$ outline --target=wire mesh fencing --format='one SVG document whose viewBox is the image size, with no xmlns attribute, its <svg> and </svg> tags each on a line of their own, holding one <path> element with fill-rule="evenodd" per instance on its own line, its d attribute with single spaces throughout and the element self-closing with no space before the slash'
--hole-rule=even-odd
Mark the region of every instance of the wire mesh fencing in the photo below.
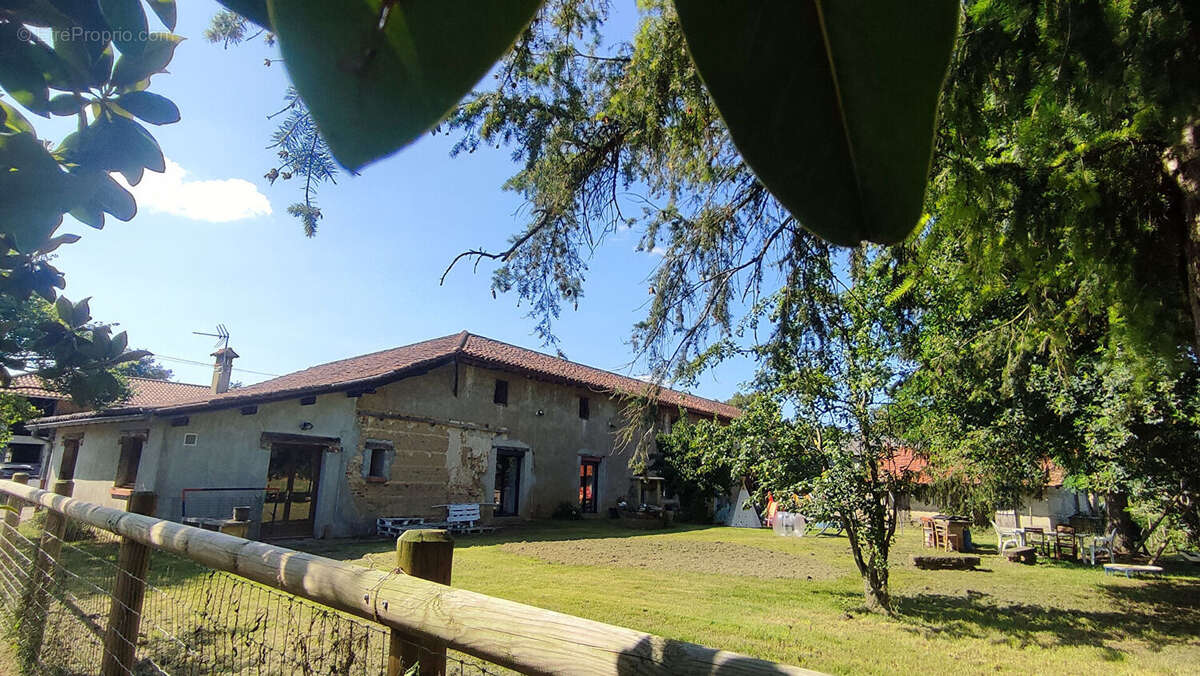
<svg viewBox="0 0 1200 676">
<path fill-rule="evenodd" d="M 181 492 L 179 503 L 181 517 L 223 519 L 229 518 L 235 507 L 248 507 L 251 518 L 259 519 L 263 513 L 267 489 L 260 488 L 187 488 Z"/>
<path fill-rule="evenodd" d="M 17 513 L 7 506 L 0 541 L 0 613 L 18 668 L 24 673 L 71 674 L 386 674 L 391 656 L 403 655 L 401 673 L 473 675 L 515 673 L 466 655 L 430 649 L 428 644 L 409 641 L 381 625 L 223 571 L 207 568 L 189 559 L 162 550 L 151 553 L 145 575 L 123 581 L 141 589 L 140 603 L 133 609 L 126 594 L 114 593 L 122 579 L 133 575 L 121 563 L 121 538 L 99 528 L 66 519 L 57 530 L 45 522 L 62 516 L 26 508 Z M 112 628 L 117 609 L 137 614 L 137 637 L 126 637 Z"/>
</svg>

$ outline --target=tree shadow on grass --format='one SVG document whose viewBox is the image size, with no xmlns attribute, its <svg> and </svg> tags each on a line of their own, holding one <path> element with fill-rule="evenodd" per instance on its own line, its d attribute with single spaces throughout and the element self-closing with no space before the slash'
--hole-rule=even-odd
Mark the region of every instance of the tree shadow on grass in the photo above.
<svg viewBox="0 0 1200 676">
<path fill-rule="evenodd" d="M 1192 580 L 1173 580 L 1137 585 L 1107 584 L 1101 586 L 1112 603 L 1107 610 L 1066 609 L 1030 603 L 1006 603 L 1001 599 L 983 594 L 962 596 L 926 593 L 896 598 L 898 612 L 902 619 L 923 624 L 929 631 L 952 638 L 984 638 L 997 633 L 1015 640 L 1020 645 L 1044 645 L 1048 640 L 1058 645 L 1101 647 L 1110 653 L 1109 659 L 1120 659 L 1120 653 L 1106 644 L 1116 641 L 1138 640 L 1157 650 L 1168 645 L 1194 641 L 1200 621 L 1200 582 Z"/>
<path fill-rule="evenodd" d="M 775 674 L 782 676 L 799 672 L 797 668 L 739 654 L 722 653 L 716 649 L 676 640 L 656 637 L 641 638 L 634 646 L 624 650 L 618 655 L 615 673 L 620 676 L 633 676 L 649 673 L 671 673 L 678 672 L 705 673 L 714 676 L 736 676 L 749 673 L 766 675 Z"/>
<path fill-rule="evenodd" d="M 500 529 L 492 533 L 473 535 L 456 536 L 456 548 L 466 548 L 476 546 L 490 546 L 514 542 L 535 542 L 647 537 L 707 530 L 720 526 L 689 524 L 676 524 L 668 528 L 654 529 L 638 529 L 621 526 L 617 520 L 598 519 L 578 521 L 539 521 L 527 522 L 518 527 Z"/>
<path fill-rule="evenodd" d="M 503 527 L 493 532 L 478 534 L 463 534 L 454 536 L 456 549 L 499 545 L 508 543 L 583 540 L 630 537 L 644 537 L 706 530 L 720 526 L 689 524 L 677 524 L 669 528 L 645 530 L 622 527 L 614 520 L 550 521 L 523 522 L 519 525 Z M 354 560 L 370 555 L 377 555 L 396 551 L 396 537 L 365 537 L 365 538 L 311 539 L 289 540 L 278 544 L 286 547 L 339 560 Z"/>
</svg>

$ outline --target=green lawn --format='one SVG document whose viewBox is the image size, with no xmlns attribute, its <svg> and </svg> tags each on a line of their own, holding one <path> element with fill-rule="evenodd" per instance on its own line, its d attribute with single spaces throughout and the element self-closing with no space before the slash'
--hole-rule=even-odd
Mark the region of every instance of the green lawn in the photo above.
<svg viewBox="0 0 1200 676">
<path fill-rule="evenodd" d="M 668 532 L 629 531 L 607 521 L 541 523 L 492 535 L 460 537 L 455 554 L 454 586 L 657 634 L 835 673 L 967 673 L 992 672 L 1059 673 L 1195 673 L 1200 667 L 1200 569 L 1168 565 L 1168 576 L 1161 580 L 1106 577 L 1099 566 L 1045 563 L 1030 568 L 998 559 L 990 533 L 975 533 L 986 545 L 980 571 L 921 571 L 910 566 L 909 557 L 921 549 L 919 529 L 901 532 L 893 554 L 892 590 L 899 613 L 894 620 L 862 612 L 860 583 L 844 537 L 781 538 L 767 531 L 711 527 L 680 527 Z M 395 566 L 389 542 L 312 542 L 304 549 L 381 568 Z"/>
</svg>

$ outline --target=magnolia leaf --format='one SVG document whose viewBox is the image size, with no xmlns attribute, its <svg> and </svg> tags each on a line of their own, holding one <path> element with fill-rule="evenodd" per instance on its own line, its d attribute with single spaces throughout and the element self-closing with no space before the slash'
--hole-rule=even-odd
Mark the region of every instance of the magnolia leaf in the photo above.
<svg viewBox="0 0 1200 676">
<path fill-rule="evenodd" d="M 180 113 L 178 107 L 169 99 L 160 95 L 144 91 L 133 91 L 118 97 L 115 102 L 120 108 L 148 123 L 159 125 L 173 123 L 180 121 Z"/>
<path fill-rule="evenodd" d="M 112 72 L 112 84 L 118 87 L 132 85 L 150 76 L 164 71 L 173 57 L 174 51 L 183 38 L 172 34 L 158 32 L 150 34 L 143 51 L 137 55 L 123 53 Z"/>
<path fill-rule="evenodd" d="M 937 106 L 958 28 L 960 8 L 957 0 L 915 0 L 911 2 L 824 1 L 820 0 L 713 3 L 707 0 L 674 0 L 689 51 L 742 156 L 762 182 L 802 225 L 831 242 L 852 246 L 864 240 L 890 244 L 906 237 L 919 222 L 931 158 Z"/>
<path fill-rule="evenodd" d="M 0 87 L 28 110 L 46 116 L 46 108 L 48 104 L 48 88 L 43 72 L 34 54 L 38 48 L 21 37 L 17 24 L 7 23 L 0 23 Z"/>
<path fill-rule="evenodd" d="M 74 305 L 64 296 L 60 296 L 55 302 L 55 309 L 58 316 L 61 321 L 69 325 L 74 309 Z"/>
<path fill-rule="evenodd" d="M 35 129 L 19 111 L 6 103 L 0 99 L 0 132 L 28 133 L 36 139 Z"/>
<path fill-rule="evenodd" d="M 40 254 L 47 254 L 53 252 L 61 245 L 74 243 L 81 239 L 78 235 L 68 233 L 56 236 L 48 240 L 46 244 L 39 251 Z"/>
<path fill-rule="evenodd" d="M 477 2 L 473 0 L 412 0 L 401 3 L 361 0 L 332 3 L 325 0 L 270 0 L 271 23 L 278 36 L 289 74 L 315 119 L 323 137 L 338 160 L 352 170 L 399 150 L 439 122 L 511 46 L 540 5 L 540 0 L 506 0 L 502 2 Z"/>
<path fill-rule="evenodd" d="M 123 331 L 113 336 L 110 348 L 110 358 L 117 358 L 124 354 L 128 345 L 127 332 Z"/>
<path fill-rule="evenodd" d="M 136 201 L 132 195 L 119 184 L 109 176 L 105 175 L 97 188 L 95 195 L 96 203 L 105 211 L 122 221 L 129 221 L 136 215 L 137 211 Z"/>
<path fill-rule="evenodd" d="M 106 113 L 82 131 L 69 134 L 54 152 L 65 160 L 90 169 L 121 172 L 132 186 L 141 181 L 144 168 L 157 172 L 165 172 L 165 159 L 157 142 L 149 132 L 134 120 L 117 114 Z"/>
<path fill-rule="evenodd" d="M 49 111 L 54 115 L 65 116 L 76 115 L 87 102 L 82 100 L 75 94 L 60 94 L 50 99 L 48 106 Z"/>
<path fill-rule="evenodd" d="M 175 0 L 146 0 L 152 10 L 168 30 L 174 31 L 177 23 L 177 9 Z"/>
<path fill-rule="evenodd" d="M 16 133 L 0 133 L 0 233 L 7 234 L 17 250 L 25 254 L 37 251 L 53 233 L 60 223 L 76 184 L 72 177 L 61 170 L 54 158 L 30 132 Z"/>
<path fill-rule="evenodd" d="M 137 361 L 145 357 L 153 356 L 153 353 L 147 350 L 133 350 L 121 352 L 112 358 L 112 362 L 114 365 L 124 363 Z M 125 334 L 121 333 L 118 337 Z"/>
<path fill-rule="evenodd" d="M 110 80 L 110 77 L 113 73 L 113 66 L 115 57 L 112 44 L 106 46 L 96 58 L 90 70 L 90 75 L 93 86 L 101 86 Z"/>
<path fill-rule="evenodd" d="M 87 225 L 96 229 L 102 229 L 104 226 L 104 211 L 96 199 L 83 204 L 81 204 L 70 210 L 68 213 L 77 220 Z"/>
<path fill-rule="evenodd" d="M 99 5 L 106 22 L 112 30 L 113 41 L 124 55 L 136 56 L 144 52 L 149 28 L 146 15 L 140 0 L 99 0 Z"/>
<path fill-rule="evenodd" d="M 84 326 L 91 320 L 90 307 L 90 297 L 88 297 L 74 304 L 74 307 L 70 315 L 69 323 L 72 328 L 79 328 Z M 93 333 L 99 334 L 103 331 L 97 331 Z"/>
<path fill-rule="evenodd" d="M 271 22 L 266 0 L 217 0 L 223 5 L 230 10 L 267 30 L 272 30 Z"/>
</svg>

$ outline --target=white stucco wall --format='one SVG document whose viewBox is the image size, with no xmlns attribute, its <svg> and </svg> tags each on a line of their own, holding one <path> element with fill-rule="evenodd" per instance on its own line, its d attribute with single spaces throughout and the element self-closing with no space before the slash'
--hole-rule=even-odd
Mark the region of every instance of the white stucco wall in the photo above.
<svg viewBox="0 0 1200 676">
<path fill-rule="evenodd" d="M 125 509 L 125 501 L 110 496 L 114 485 L 120 452 L 120 440 L 123 433 L 150 429 L 153 423 L 146 420 L 87 425 L 60 429 L 56 435 L 50 458 L 46 485 L 49 489 L 58 478 L 65 439 L 82 437 L 75 467 L 73 497 L 105 506 L 121 509 Z M 143 448 L 142 454 L 143 462 L 148 453 L 146 444 Z M 143 478 L 139 472 L 139 484 Z"/>
<path fill-rule="evenodd" d="M 172 427 L 168 419 L 156 422 L 165 430 L 155 481 L 156 490 L 159 495 L 159 516 L 178 520 L 181 516 L 181 495 L 185 488 L 265 486 L 270 450 L 259 447 L 263 432 L 269 432 L 339 438 L 344 449 L 357 446 L 357 429 L 354 423 L 354 401 L 341 392 L 319 396 L 313 405 L 301 405 L 299 398 L 258 405 L 257 414 L 243 415 L 237 408 L 190 414 L 188 426 Z M 321 480 L 318 487 L 314 529 L 317 536 L 336 531 L 337 507 L 345 460 L 344 452 L 325 452 L 322 457 Z M 217 494 L 195 494 L 188 515 L 198 515 L 197 510 L 218 505 Z M 182 446 L 186 433 L 198 434 L 196 446 Z M 311 423 L 311 429 L 301 430 L 302 423 Z M 254 514 L 251 518 L 258 520 L 262 514 Z M 242 494 L 226 493 L 226 498 Z"/>
<path fill-rule="evenodd" d="M 148 430 L 139 465 L 136 488 L 158 493 L 158 517 L 179 520 L 184 488 L 264 487 L 271 451 L 259 447 L 262 432 L 270 432 L 340 438 L 343 447 L 355 448 L 358 440 L 354 414 L 355 401 L 341 392 L 317 397 L 316 403 L 305 406 L 296 399 L 260 404 L 255 414 L 243 415 L 238 408 L 188 414 L 188 425 L 175 427 L 168 418 L 62 428 L 58 431 L 50 463 L 50 481 L 58 478 L 64 438 L 83 434 L 76 466 L 74 496 L 90 502 L 123 509 L 125 501 L 111 496 L 120 452 L 119 441 L 125 430 Z M 344 452 L 323 453 L 321 479 L 317 492 L 314 536 L 338 531 L 338 510 L 345 460 Z M 252 492 L 192 494 L 189 516 L 230 516 L 226 512 L 234 502 L 245 502 Z M 184 436 L 192 432 L 198 436 L 196 446 L 183 446 Z M 302 422 L 313 426 L 308 430 L 301 430 Z M 218 508 L 222 513 L 207 513 Z M 261 514 L 251 516 L 257 521 Z"/>
</svg>

